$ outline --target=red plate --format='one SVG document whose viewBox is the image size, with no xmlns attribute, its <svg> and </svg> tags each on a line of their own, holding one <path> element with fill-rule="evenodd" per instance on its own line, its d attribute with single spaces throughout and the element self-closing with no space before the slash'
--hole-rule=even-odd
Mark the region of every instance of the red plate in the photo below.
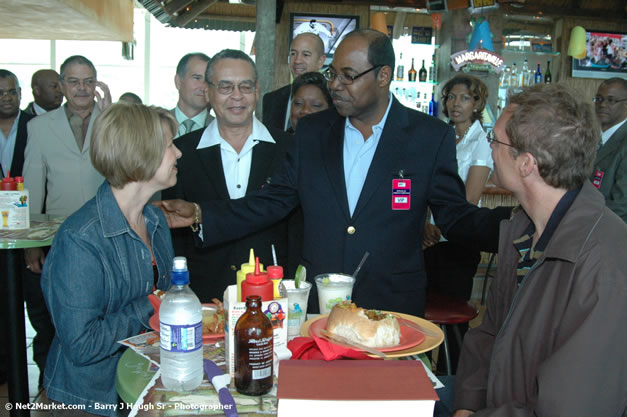
<svg viewBox="0 0 627 417">
<path fill-rule="evenodd" d="M 400 328 L 401 333 L 399 345 L 382 348 L 375 348 L 382 352 L 391 352 L 408 349 L 418 345 L 424 341 L 426 337 L 423 333 L 411 327 L 401 325 Z M 319 331 L 322 329 L 326 329 L 327 321 L 328 317 L 321 317 L 310 324 L 309 331 L 310 335 L 323 338 Z M 404 322 L 412 323 L 410 321 L 403 318 L 398 318 L 400 325 Z"/>
<path fill-rule="evenodd" d="M 224 332 L 220 333 L 203 334 L 202 338 L 203 342 L 210 342 L 215 340 L 224 338 L 225 336 Z M 149 320 L 149 324 L 152 329 L 158 332 L 160 331 L 160 323 L 158 314 L 154 314 Z M 216 311 L 217 309 L 215 304 L 209 303 L 202 305 L 203 311 Z"/>
</svg>

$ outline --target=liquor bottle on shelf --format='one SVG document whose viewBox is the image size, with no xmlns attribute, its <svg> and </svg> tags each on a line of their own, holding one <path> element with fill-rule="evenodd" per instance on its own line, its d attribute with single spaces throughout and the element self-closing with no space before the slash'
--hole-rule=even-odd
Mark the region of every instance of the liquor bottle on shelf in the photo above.
<svg viewBox="0 0 627 417">
<path fill-rule="evenodd" d="M 518 87 L 519 85 L 518 73 L 516 63 L 514 62 L 511 69 L 510 76 L 509 86 L 512 87 Z"/>
<path fill-rule="evenodd" d="M 552 78 L 550 70 L 550 60 L 547 60 L 547 65 L 546 70 L 544 76 L 544 80 L 546 84 L 550 84 L 552 82 Z"/>
<path fill-rule="evenodd" d="M 428 111 L 429 115 L 436 117 L 438 116 L 438 104 L 435 100 L 435 88 L 431 96 L 431 101 L 430 99 L 429 104 Z"/>
<path fill-rule="evenodd" d="M 509 87 L 511 70 L 509 67 L 505 67 L 501 74 L 501 76 L 499 82 L 499 86 L 504 88 L 508 88 Z"/>
<path fill-rule="evenodd" d="M 425 67 L 425 60 L 422 60 L 422 66 L 419 71 L 419 81 L 422 82 L 426 82 L 427 80 L 427 71 Z"/>
<path fill-rule="evenodd" d="M 434 82 L 435 80 L 435 54 L 433 54 L 431 63 L 428 74 L 428 81 L 430 82 Z"/>
<path fill-rule="evenodd" d="M 519 79 L 520 80 L 519 85 L 522 87 L 526 86 L 530 83 L 528 81 L 529 69 L 528 62 L 527 58 L 525 58 L 520 72 Z"/>
<path fill-rule="evenodd" d="M 543 79 L 543 76 L 541 70 L 541 66 L 539 62 L 537 65 L 537 69 L 534 75 L 534 82 L 535 84 L 542 83 Z"/>
<path fill-rule="evenodd" d="M 412 58 L 412 64 L 410 69 L 408 72 L 408 81 L 413 82 L 417 81 L 416 80 L 417 73 L 414 66 L 414 58 Z"/>
<path fill-rule="evenodd" d="M 404 77 L 404 66 L 402 63 L 402 53 L 400 53 L 399 64 L 397 65 L 396 78 L 397 81 L 403 81 Z"/>
</svg>

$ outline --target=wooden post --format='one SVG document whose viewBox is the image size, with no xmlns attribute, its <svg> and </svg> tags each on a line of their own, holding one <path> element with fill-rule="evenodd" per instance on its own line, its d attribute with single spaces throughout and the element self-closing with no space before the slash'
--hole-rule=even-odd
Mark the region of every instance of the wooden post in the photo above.
<svg viewBox="0 0 627 417">
<path fill-rule="evenodd" d="M 274 84 L 275 49 L 276 19 L 276 0 L 257 0 L 257 7 L 256 32 L 255 40 L 256 50 L 256 63 L 258 75 L 259 89 L 260 92 L 266 92 L 271 90 Z M 261 120 L 263 110 L 262 106 L 261 93 L 256 108 L 256 117 Z"/>
</svg>

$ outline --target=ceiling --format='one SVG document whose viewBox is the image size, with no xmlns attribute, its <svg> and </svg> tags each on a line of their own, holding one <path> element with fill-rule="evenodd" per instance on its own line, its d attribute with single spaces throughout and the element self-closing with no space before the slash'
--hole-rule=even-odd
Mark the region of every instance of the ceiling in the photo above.
<svg viewBox="0 0 627 417">
<path fill-rule="evenodd" d="M 0 0 L 0 13 L 3 23 L 0 27 L 0 38 L 49 39 L 76 39 L 133 41 L 133 0 Z M 176 27 L 216 29 L 240 31 L 255 30 L 256 14 L 256 0 L 221 0 L 135 0 L 147 9 L 162 23 Z M 511 16 L 538 16 L 556 19 L 565 16 L 619 20 L 625 20 L 625 29 L 627 33 L 627 2 L 623 0 L 496 0 L 499 9 Z M 391 11 L 426 11 L 428 4 L 443 3 L 450 8 L 467 8 L 471 2 L 489 2 L 493 0 L 315 0 L 315 4 L 320 4 L 320 12 L 324 14 L 324 4 L 368 5 L 372 8 L 385 8 Z M 311 4 L 311 0 L 275 0 L 279 19 L 285 2 Z"/>
<path fill-rule="evenodd" d="M 0 28 L 0 38 L 21 39 L 60 39 L 133 41 L 133 0 L 0 0 L 0 14 L 2 21 Z"/>
<path fill-rule="evenodd" d="M 254 30 L 256 12 L 255 8 L 256 0 L 222 0 L 137 0 L 162 23 L 177 27 L 240 30 Z M 496 4 L 492 9 L 498 8 L 509 15 L 521 15 L 558 18 L 564 16 L 611 19 L 627 19 L 627 3 L 623 0 L 496 0 Z M 474 2 L 487 2 L 484 0 L 314 0 L 321 5 L 321 12 L 323 13 L 324 3 L 350 5 L 368 5 L 374 8 L 383 8 L 393 11 L 397 9 L 407 12 L 412 10 L 426 12 L 429 6 L 435 3 L 446 4 L 450 10 L 466 8 Z M 281 11 L 286 0 L 276 0 L 277 8 L 277 16 L 281 16 Z M 292 3 L 311 3 L 311 0 L 288 0 Z M 240 29 L 235 29 L 236 23 L 240 23 Z"/>
</svg>

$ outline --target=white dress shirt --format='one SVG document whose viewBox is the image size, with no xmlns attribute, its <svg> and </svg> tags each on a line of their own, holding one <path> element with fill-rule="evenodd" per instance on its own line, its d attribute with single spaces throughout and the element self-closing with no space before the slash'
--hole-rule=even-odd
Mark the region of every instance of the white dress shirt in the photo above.
<svg viewBox="0 0 627 417">
<path fill-rule="evenodd" d="M 267 129 L 259 120 L 253 117 L 253 128 L 251 134 L 247 139 L 239 154 L 235 150 L 219 133 L 217 120 L 213 120 L 207 127 L 203 133 L 196 149 L 201 149 L 218 145 L 220 146 L 221 156 L 224 176 L 229 194 L 231 199 L 237 199 L 245 196 L 251 168 L 252 158 L 252 151 L 255 145 L 261 141 L 272 143 L 276 143 Z"/>
<path fill-rule="evenodd" d="M 189 131 L 189 132 L 186 132 L 184 127 L 183 122 L 189 119 L 177 106 L 174 111 L 175 115 L 178 125 L 178 131 L 175 137 L 176 138 L 183 135 L 192 131 L 200 129 L 204 127 L 206 122 L 208 111 L 205 109 L 191 119 L 194 123 Z"/>
<path fill-rule="evenodd" d="M 18 109 L 18 112 L 8 136 L 9 137 L 5 137 L 4 132 L 0 129 L 0 163 L 4 176 L 6 176 L 11 168 L 17 133 L 18 121 L 21 113 Z"/>
<path fill-rule="evenodd" d="M 377 148 L 392 102 L 392 95 L 390 92 L 388 106 L 384 115 L 380 122 L 372 127 L 372 135 L 365 140 L 360 131 L 351 124 L 349 118 L 346 119 L 345 126 L 343 150 L 343 161 L 348 203 L 351 216 L 353 215 L 356 206 L 375 152 Z"/>
</svg>

